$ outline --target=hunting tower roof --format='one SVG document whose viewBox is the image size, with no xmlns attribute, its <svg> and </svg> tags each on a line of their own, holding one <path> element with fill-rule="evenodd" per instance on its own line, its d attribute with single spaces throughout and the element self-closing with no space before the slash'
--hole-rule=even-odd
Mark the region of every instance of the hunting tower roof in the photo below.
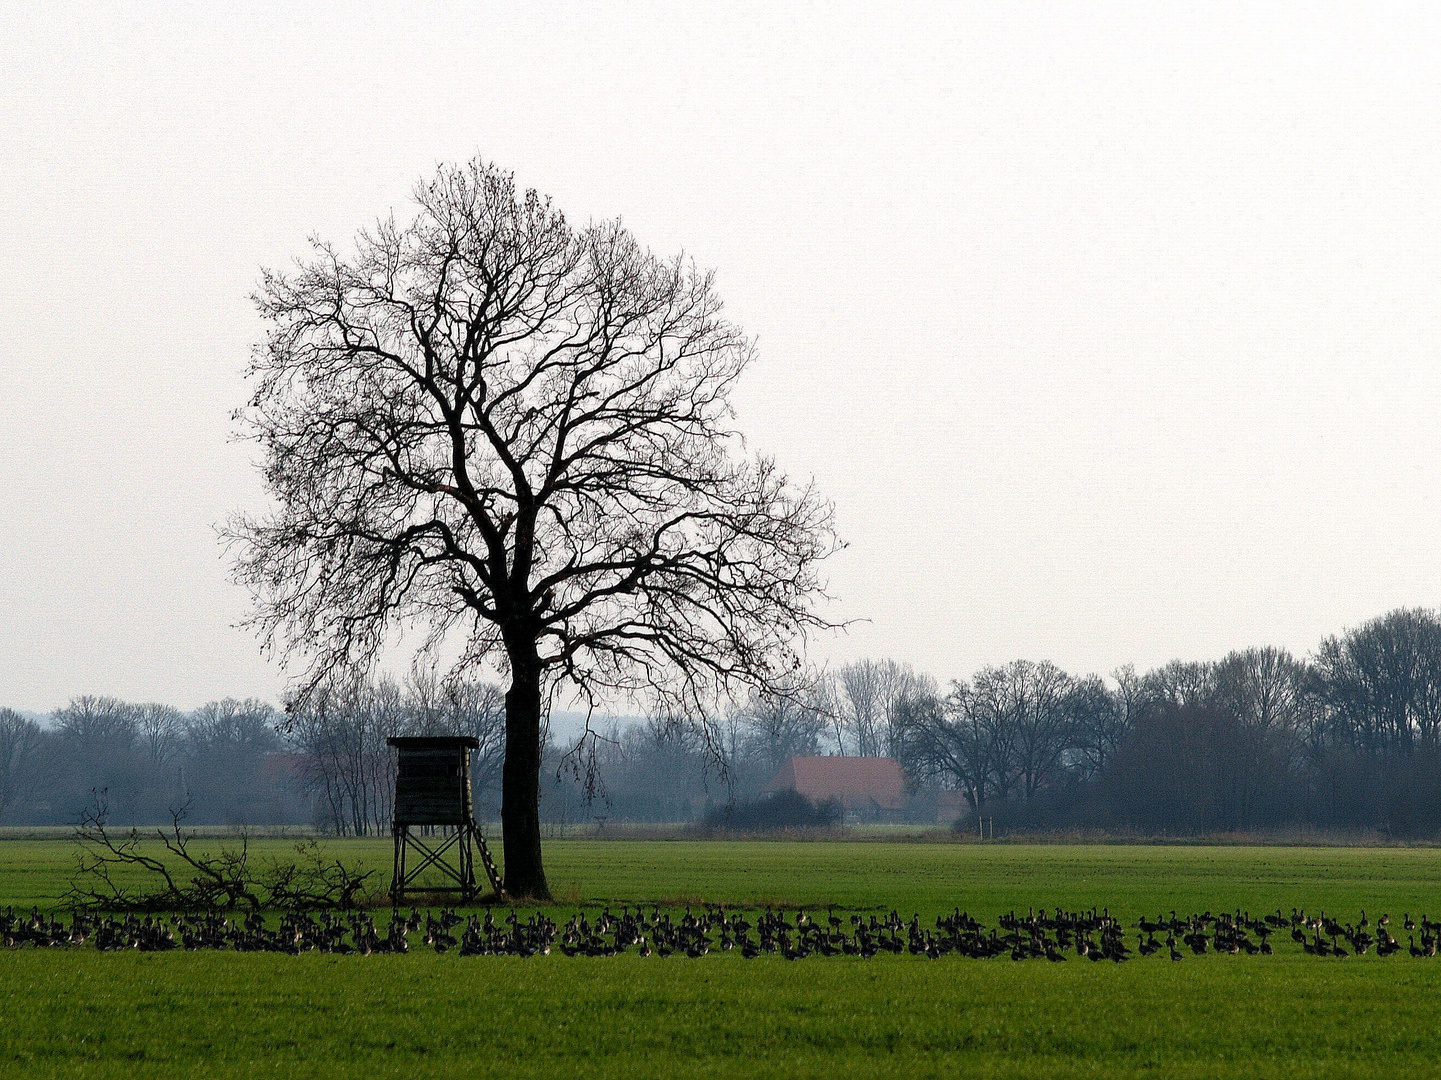
<svg viewBox="0 0 1441 1080">
<path fill-rule="evenodd" d="M 479 744 L 477 738 L 470 736 L 419 736 L 415 737 L 391 737 L 386 740 L 388 744 L 404 750 L 439 750 L 463 747 L 473 750 L 478 749 Z"/>
</svg>

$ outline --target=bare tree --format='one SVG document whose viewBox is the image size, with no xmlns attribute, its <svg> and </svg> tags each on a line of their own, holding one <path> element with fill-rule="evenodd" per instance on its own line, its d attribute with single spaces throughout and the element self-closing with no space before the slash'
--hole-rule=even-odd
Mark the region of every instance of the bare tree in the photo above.
<svg viewBox="0 0 1441 1080">
<path fill-rule="evenodd" d="M 11 709 L 0 709 L 0 820 L 15 802 L 28 778 L 29 768 L 39 746 L 42 737 L 39 725 Z"/>
<path fill-rule="evenodd" d="M 670 820 L 688 820 L 694 815 L 696 799 L 715 792 L 718 785 L 710 784 L 719 769 L 714 744 L 716 732 L 685 717 L 674 715 L 655 715 L 623 732 L 613 731 L 593 744 L 602 758 L 609 758 L 606 789 L 589 788 L 587 802 L 592 815 L 603 808 L 607 813 L 612 805 L 609 787 L 612 777 L 634 782 L 641 777 L 653 816 Z"/>
<path fill-rule="evenodd" d="M 92 754 L 114 754 L 118 752 L 129 752 L 134 746 L 138 737 L 140 708 L 109 697 L 83 695 L 72 700 L 66 707 L 55 712 L 53 716 L 56 731 L 63 738 Z"/>
<path fill-rule="evenodd" d="M 471 753 L 472 786 L 478 800 L 487 791 L 499 786 L 505 751 L 505 695 L 501 687 L 489 682 L 437 678 L 433 672 L 416 671 L 405 686 L 412 717 L 409 732 L 416 735 L 466 735 L 476 739 L 479 747 Z"/>
<path fill-rule="evenodd" d="M 842 731 L 848 734 L 851 745 L 858 756 L 887 756 L 895 753 L 894 728 L 898 706 L 907 697 L 934 690 L 925 676 L 918 676 L 910 667 L 891 660 L 866 659 L 842 666 L 835 674 L 835 705 Z"/>
<path fill-rule="evenodd" d="M 465 634 L 462 668 L 493 662 L 509 673 L 502 813 L 508 893 L 547 897 L 538 809 L 543 719 L 550 693 L 566 682 L 586 695 L 658 700 L 697 715 L 738 683 L 770 688 L 798 668 L 795 641 L 819 624 L 817 563 L 836 547 L 830 507 L 808 488 L 796 489 L 769 460 L 748 457 L 731 427 L 730 392 L 754 352 L 744 333 L 724 319 L 711 277 L 683 261 L 654 258 L 615 221 L 576 229 L 536 192 L 518 193 L 510 175 L 480 160 L 441 170 L 415 193 L 419 213 L 408 226 L 386 221 L 359 236 L 353 256 L 323 243 L 294 273 L 266 273 L 256 303 L 273 328 L 251 364 L 256 390 L 243 420 L 265 455 L 264 476 L 279 510 L 231 527 L 242 548 L 236 575 L 258 597 L 254 622 L 270 644 L 308 657 L 299 700 L 341 668 L 370 663 L 397 625 L 423 623 L 434 646 L 453 632 Z"/>
<path fill-rule="evenodd" d="M 996 761 L 1001 764 L 998 779 L 1002 795 L 1018 783 L 1025 798 L 1032 798 L 1059 771 L 1072 741 L 1073 728 L 1068 699 L 1072 689 L 1072 679 L 1053 664 L 1020 660 L 1001 667 L 988 667 L 977 673 L 961 705 L 977 726 L 994 734 Z"/>
<path fill-rule="evenodd" d="M 1001 793 L 1005 748 L 999 741 L 1000 733 L 985 724 L 982 717 L 966 707 L 969 686 L 956 680 L 945 699 L 931 692 L 904 698 L 897 709 L 897 756 L 908 775 L 917 781 L 930 781 L 961 791 L 972 807 L 977 809 L 993 796 Z"/>
<path fill-rule="evenodd" d="M 1100 676 L 1092 675 L 1073 680 L 1067 704 L 1074 727 L 1072 738 L 1076 770 L 1081 779 L 1090 780 L 1102 772 L 1135 727 L 1148 700 L 1144 682 L 1132 665 L 1126 665 L 1113 672 L 1114 690 Z"/>
<path fill-rule="evenodd" d="M 191 800 L 191 809 L 232 824 L 252 824 L 270 815 L 276 793 L 273 773 L 267 773 L 266 760 L 284 747 L 277 729 L 278 713 L 269 703 L 255 699 L 226 699 L 201 705 L 185 722 L 183 743 L 184 797 Z"/>
<path fill-rule="evenodd" d="M 182 749 L 185 716 L 177 709 L 171 706 L 151 703 L 134 707 L 137 732 L 141 748 L 152 766 L 163 766 L 169 764 Z"/>
<path fill-rule="evenodd" d="M 276 729 L 278 717 L 275 708 L 268 703 L 257 699 L 240 700 L 229 698 L 220 701 L 210 702 L 197 709 L 185 726 L 186 739 L 194 744 L 230 747 L 254 747 L 261 753 L 277 750 L 280 742 Z"/>
<path fill-rule="evenodd" d="M 112 698 L 87 695 L 74 698 L 63 708 L 52 714 L 54 737 L 52 745 L 55 768 L 50 782 L 57 801 L 68 815 L 80 812 L 93 786 L 107 789 L 120 816 L 133 821 L 147 814 L 148 764 L 139 750 L 139 707 Z"/>
<path fill-rule="evenodd" d="M 1209 706 L 1213 701 L 1216 690 L 1216 665 L 1210 662 L 1184 661 L 1177 660 L 1148 672 L 1143 680 L 1142 692 L 1149 703 L 1171 705 L 1176 707 Z"/>
<path fill-rule="evenodd" d="M 396 761 L 386 739 L 406 732 L 410 708 L 392 682 L 373 684 L 358 678 L 328 683 L 292 711 L 290 719 L 294 742 L 303 756 L 306 781 L 324 802 L 329 822 L 339 834 L 367 835 L 381 832 L 390 826 Z"/>
<path fill-rule="evenodd" d="M 944 701 L 927 689 L 902 697 L 898 712 L 896 743 L 900 760 L 915 780 L 934 779 L 963 791 L 974 808 L 991 799 L 1008 797 L 1017 789 L 1029 800 L 1060 773 L 1078 743 L 1073 680 L 1052 664 L 1017 661 L 1003 667 L 984 667 L 969 683 L 956 681 Z"/>
<path fill-rule="evenodd" d="M 1323 642 L 1315 654 L 1316 691 L 1330 714 L 1336 740 L 1369 757 L 1391 752 L 1407 757 L 1419 748 L 1434 752 L 1441 747 L 1441 614 L 1423 609 L 1399 609 Z"/>
<path fill-rule="evenodd" d="M 885 676 L 889 674 L 883 661 L 864 660 L 842 666 L 836 673 L 836 701 L 842 731 L 848 734 L 858 756 L 879 756 L 884 738 L 883 734 L 886 722 L 885 697 Z M 844 754 L 846 744 L 842 741 L 840 749 Z"/>
<path fill-rule="evenodd" d="M 744 738 L 747 755 L 761 765 L 768 775 L 774 774 L 791 756 L 810 756 L 818 753 L 821 739 L 828 725 L 828 719 L 821 709 L 791 687 L 779 692 L 756 691 L 736 714 L 747 733 Z"/>
<path fill-rule="evenodd" d="M 1272 747 L 1279 753 L 1288 748 L 1292 757 L 1299 754 L 1315 724 L 1318 703 L 1313 693 L 1314 679 L 1311 667 L 1282 648 L 1264 647 L 1231 652 L 1216 667 L 1217 700 L 1242 724 L 1266 735 Z"/>
</svg>

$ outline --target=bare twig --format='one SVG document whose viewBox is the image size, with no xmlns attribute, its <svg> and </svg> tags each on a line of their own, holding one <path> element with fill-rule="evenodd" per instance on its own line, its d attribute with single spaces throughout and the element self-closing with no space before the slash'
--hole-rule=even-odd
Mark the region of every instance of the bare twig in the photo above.
<svg viewBox="0 0 1441 1080">
<path fill-rule="evenodd" d="M 251 861 L 248 833 L 241 833 L 239 847 L 225 846 L 213 854 L 194 851 L 195 834 L 183 827 L 187 807 L 173 808 L 171 826 L 146 835 L 133 826 L 118 837 L 108 829 L 109 806 L 105 789 L 94 791 L 91 805 L 84 811 L 73 835 L 78 848 L 76 872 L 65 897 L 73 907 L 137 911 L 220 911 L 243 906 L 253 911 L 268 908 L 356 908 L 363 895 L 364 885 L 374 874 L 329 857 L 317 840 L 297 846 L 298 861 L 272 860 L 258 870 Z M 158 843 L 171 857 L 169 861 L 146 853 L 141 845 Z M 176 861 L 193 874 L 186 880 L 175 868 Z M 132 883 L 119 879 L 117 868 L 136 880 Z"/>
</svg>

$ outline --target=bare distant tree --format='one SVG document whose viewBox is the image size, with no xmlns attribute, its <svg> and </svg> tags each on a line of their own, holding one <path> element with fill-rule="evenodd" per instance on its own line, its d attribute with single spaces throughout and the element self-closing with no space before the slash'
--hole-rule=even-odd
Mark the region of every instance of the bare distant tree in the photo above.
<svg viewBox="0 0 1441 1080">
<path fill-rule="evenodd" d="M 0 708 L 0 820 L 16 801 L 29 777 L 29 768 L 37 752 L 42 736 L 39 726 L 13 710 Z"/>
<path fill-rule="evenodd" d="M 887 724 L 886 693 L 894 662 L 863 660 L 840 667 L 836 674 L 836 702 L 842 726 L 859 756 L 880 756 Z M 846 750 L 843 742 L 840 750 Z"/>
<path fill-rule="evenodd" d="M 799 667 L 793 644 L 809 628 L 824 624 L 814 609 L 818 564 L 835 546 L 830 507 L 807 488 L 796 489 L 770 461 L 748 457 L 731 426 L 730 392 L 754 352 L 744 333 L 723 318 L 710 273 L 650 255 L 615 221 L 576 229 L 536 192 L 518 193 L 509 174 L 478 160 L 444 169 L 414 193 L 420 212 L 409 225 L 387 221 L 360 235 L 353 256 L 325 244 L 292 274 L 267 273 L 256 302 L 273 327 L 251 366 L 256 389 L 243 421 L 265 455 L 264 476 L 279 511 L 232 528 L 243 549 L 236 573 L 259 600 L 254 620 L 271 644 L 309 657 L 300 701 L 335 672 L 371 660 L 397 625 L 424 623 L 436 643 L 454 630 L 467 636 L 462 668 L 493 661 L 509 673 L 502 811 L 507 892 L 547 897 L 538 809 L 542 721 L 550 691 L 565 682 L 589 695 L 647 698 L 700 716 L 719 693 L 741 684 L 772 688 Z"/>
<path fill-rule="evenodd" d="M 1337 741 L 1367 756 L 1391 752 L 1406 756 L 1421 748 L 1431 752 L 1441 748 L 1441 613 L 1424 609 L 1399 609 L 1323 642 L 1315 655 L 1315 686 L 1320 700 L 1329 712 Z"/>
<path fill-rule="evenodd" d="M 240 826 L 266 820 L 273 812 L 277 775 L 266 767 L 268 759 L 285 747 L 277 729 L 278 714 L 273 706 L 261 700 L 229 698 L 204 704 L 185 719 L 180 765 L 183 770 L 183 788 L 192 812 Z"/>
<path fill-rule="evenodd" d="M 1024 797 L 1031 798 L 1060 771 L 1067 750 L 1072 746 L 1073 725 L 1068 699 L 1072 689 L 1072 679 L 1052 663 L 1021 660 L 1001 667 L 987 667 L 976 674 L 959 705 L 979 728 L 993 733 L 996 760 L 1002 763 L 998 777 L 1002 795 L 1017 783 Z"/>
<path fill-rule="evenodd" d="M 151 703 L 134 707 L 137 733 L 141 747 L 149 762 L 155 766 L 162 766 L 171 762 L 181 751 L 185 725 L 185 717 L 179 710 L 171 706 Z"/>
<path fill-rule="evenodd" d="M 1312 690 L 1314 686 L 1313 673 L 1309 665 L 1283 649 L 1267 647 L 1232 652 L 1216 665 L 1217 700 L 1242 724 L 1267 736 L 1277 753 L 1286 748 L 1298 755 L 1315 723 L 1317 704 Z"/>
<path fill-rule="evenodd" d="M 607 739 L 596 740 L 596 750 L 606 763 L 607 785 L 605 789 L 592 785 L 586 786 L 587 804 L 593 815 L 610 807 L 610 778 L 626 778 L 633 784 L 638 781 L 644 785 L 647 803 L 669 820 L 687 820 L 692 816 L 696 800 L 716 790 L 721 785 L 710 782 L 718 779 L 714 741 L 716 732 L 686 717 L 671 715 L 654 715 L 622 732 L 612 731 Z"/>
<path fill-rule="evenodd" d="M 91 796 L 91 788 L 106 788 L 112 806 L 119 817 L 134 820 L 152 811 L 145 799 L 152 771 L 140 745 L 139 724 L 140 707 L 109 697 L 85 695 L 76 698 L 52 714 L 53 736 L 50 742 L 49 798 L 68 816 L 79 813 Z"/>
<path fill-rule="evenodd" d="M 292 711 L 290 719 L 293 741 L 303 757 L 306 779 L 325 804 L 329 821 L 339 834 L 370 835 L 390 828 L 396 764 L 394 753 L 385 741 L 390 737 L 405 734 L 410 713 L 409 705 L 392 682 L 372 683 L 354 678 L 327 684 Z"/>
<path fill-rule="evenodd" d="M 1114 689 L 1110 688 L 1100 676 L 1092 675 L 1074 680 L 1067 703 L 1074 727 L 1072 738 L 1078 775 L 1082 779 L 1090 779 L 1102 772 L 1135 727 L 1148 699 L 1143 680 L 1130 664 L 1113 671 Z"/>
<path fill-rule="evenodd" d="M 858 756 L 887 756 L 895 753 L 894 723 L 899 705 L 904 699 L 935 689 L 924 676 L 918 676 L 910 667 L 891 660 L 867 659 L 844 665 L 836 672 L 834 698 L 842 731 L 849 736 L 850 745 Z M 845 751 L 844 741 L 840 750 Z"/>
<path fill-rule="evenodd" d="M 1007 749 L 1001 741 L 1002 733 L 985 724 L 985 718 L 966 708 L 969 686 L 958 680 L 944 699 L 933 693 L 923 693 L 903 699 L 897 711 L 897 755 L 908 776 L 917 781 L 929 781 L 961 791 L 972 808 L 980 808 L 988 799 L 1001 794 Z"/>
<path fill-rule="evenodd" d="M 1091 675 L 1074 681 L 1068 697 L 1067 706 L 1073 722 L 1072 744 L 1069 748 L 1072 768 L 1079 779 L 1088 780 L 1100 773 L 1119 742 L 1122 714 L 1118 698 L 1099 676 Z"/>
<path fill-rule="evenodd" d="M 714 756 L 718 757 L 724 779 L 732 798 L 738 789 L 748 793 L 760 784 L 770 779 L 769 775 L 762 778 L 747 767 L 750 763 L 749 725 L 735 708 L 713 725 L 711 748 Z M 816 689 L 817 697 L 824 700 L 824 683 L 818 682 Z M 830 723 L 834 724 L 834 715 L 827 705 L 824 715 Z"/>
<path fill-rule="evenodd" d="M 778 693 L 755 692 L 736 715 L 746 731 L 745 742 L 747 755 L 760 764 L 768 776 L 776 771 L 792 756 L 810 756 L 819 753 L 821 739 L 828 726 L 828 718 L 816 704 L 791 688 Z"/>
<path fill-rule="evenodd" d="M 75 698 L 66 706 L 53 714 L 55 729 L 60 736 L 86 753 L 95 755 L 128 752 L 135 746 L 139 733 L 140 708 L 109 697 L 85 695 Z"/>
<path fill-rule="evenodd" d="M 229 698 L 208 703 L 196 710 L 185 727 L 187 737 L 192 743 L 231 747 L 236 746 L 254 747 L 261 752 L 272 752 L 279 748 L 280 742 L 277 732 L 278 717 L 275 709 L 270 703 L 256 699 L 239 700 Z"/>
<path fill-rule="evenodd" d="M 472 784 L 477 796 L 499 785 L 504 758 L 505 740 L 505 692 L 495 684 L 481 681 L 437 678 L 432 672 L 416 672 L 406 685 L 412 719 L 410 733 L 418 735 L 463 735 L 475 738 L 479 746 L 472 754 Z"/>
<path fill-rule="evenodd" d="M 1173 661 L 1147 673 L 1143 679 L 1143 693 L 1149 702 L 1166 704 L 1180 708 L 1203 705 L 1208 706 L 1213 702 L 1216 691 L 1216 665 L 1211 662 Z"/>
</svg>

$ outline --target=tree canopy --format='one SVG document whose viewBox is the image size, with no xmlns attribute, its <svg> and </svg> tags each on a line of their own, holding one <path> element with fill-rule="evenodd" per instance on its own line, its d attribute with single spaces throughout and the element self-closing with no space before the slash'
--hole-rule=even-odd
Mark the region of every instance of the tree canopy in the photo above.
<svg viewBox="0 0 1441 1080">
<path fill-rule="evenodd" d="M 297 693 L 302 699 L 336 673 L 371 663 L 399 627 L 424 625 L 431 649 L 461 636 L 461 669 L 488 663 L 509 674 L 504 808 L 508 892 L 545 895 L 537 815 L 540 721 L 548 693 L 564 683 L 592 696 L 622 695 L 692 712 L 739 686 L 772 687 L 794 676 L 805 631 L 826 624 L 813 603 L 822 590 L 817 564 L 837 546 L 830 506 L 808 486 L 793 485 L 771 460 L 748 454 L 732 423 L 731 388 L 755 355 L 752 341 L 724 317 L 712 276 L 682 257 L 660 260 L 614 220 L 575 229 L 549 201 L 488 162 L 443 167 L 414 193 L 418 212 L 407 225 L 389 219 L 359 234 L 352 253 L 317 240 L 313 256 L 288 272 L 266 272 L 255 301 L 271 329 L 250 365 L 256 391 L 241 418 L 261 449 L 274 512 L 236 521 L 231 534 L 242 543 L 237 575 L 258 598 L 253 620 L 271 645 L 306 658 Z"/>
</svg>

